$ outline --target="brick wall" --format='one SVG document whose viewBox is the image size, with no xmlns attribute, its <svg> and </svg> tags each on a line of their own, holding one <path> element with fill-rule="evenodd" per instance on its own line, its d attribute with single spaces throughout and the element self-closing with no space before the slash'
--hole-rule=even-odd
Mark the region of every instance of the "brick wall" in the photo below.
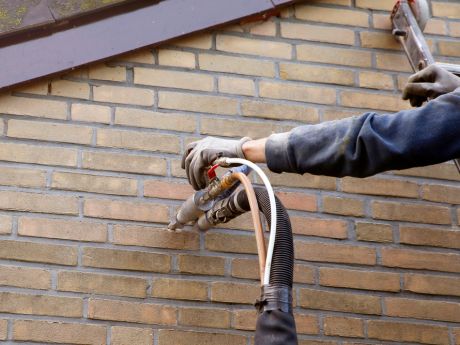
<svg viewBox="0 0 460 345">
<path fill-rule="evenodd" d="M 253 303 L 258 294 L 256 251 L 248 216 L 203 234 L 188 230 L 174 234 L 165 230 L 169 218 L 191 192 L 179 163 L 185 144 L 205 135 L 260 137 L 299 125 L 343 118 L 369 110 L 391 112 L 408 107 L 399 94 L 410 72 L 408 63 L 389 33 L 389 11 L 395 0 L 309 0 L 264 23 L 236 25 L 176 42 L 156 50 L 146 50 L 72 72 L 61 79 L 39 82 L 0 97 L 0 338 L 4 344 L 32 343 L 190 345 L 214 344 L 251 345 L 255 321 Z M 459 175 L 452 163 L 385 174 L 363 180 L 311 176 L 269 175 L 279 195 L 289 209 L 296 239 L 295 312 L 301 345 L 403 344 L 460 344 L 460 200 Z M 460 6 L 457 1 L 431 1 L 434 16 L 427 28 L 427 38 L 439 61 L 460 62 Z"/>
</svg>

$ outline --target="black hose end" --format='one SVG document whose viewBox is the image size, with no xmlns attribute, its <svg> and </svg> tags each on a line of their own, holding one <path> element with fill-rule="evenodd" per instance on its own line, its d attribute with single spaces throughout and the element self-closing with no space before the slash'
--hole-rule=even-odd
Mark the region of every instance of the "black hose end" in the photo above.
<svg viewBox="0 0 460 345">
<path fill-rule="evenodd" d="M 281 311 L 292 314 L 292 287 L 284 285 L 272 285 L 268 284 L 261 287 L 261 299 L 256 301 L 255 306 L 260 314 L 266 311 L 280 310 Z"/>
</svg>

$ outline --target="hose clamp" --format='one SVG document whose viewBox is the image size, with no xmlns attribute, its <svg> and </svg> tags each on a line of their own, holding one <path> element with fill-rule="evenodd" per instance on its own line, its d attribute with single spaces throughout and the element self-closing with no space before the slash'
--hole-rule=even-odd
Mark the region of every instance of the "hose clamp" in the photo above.
<svg viewBox="0 0 460 345">
<path fill-rule="evenodd" d="M 262 313 L 266 311 L 280 310 L 286 313 L 292 313 L 292 288 L 287 286 L 281 285 L 263 285 L 261 288 L 261 299 L 256 301 L 255 306 L 259 313 Z"/>
</svg>

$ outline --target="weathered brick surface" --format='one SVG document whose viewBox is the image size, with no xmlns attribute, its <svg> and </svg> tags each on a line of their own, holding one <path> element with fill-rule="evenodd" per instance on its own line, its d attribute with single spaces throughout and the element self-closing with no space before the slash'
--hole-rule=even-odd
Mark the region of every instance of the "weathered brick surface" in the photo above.
<svg viewBox="0 0 460 345">
<path fill-rule="evenodd" d="M 412 70 L 398 42 L 391 35 L 390 11 L 396 0 L 315 0 L 297 2 L 262 20 L 242 21 L 100 62 L 4 92 L 0 97 L 0 341 L 7 343 L 138 345 L 178 345 L 253 344 L 257 314 L 252 303 L 260 297 L 259 268 L 250 213 L 205 233 L 188 227 L 172 233 L 165 228 L 178 207 L 193 191 L 179 162 L 187 144 L 208 135 L 235 139 L 244 136 L 259 138 L 287 131 L 301 124 L 316 124 L 357 116 L 367 111 L 389 114 L 411 106 L 400 98 Z M 272 173 L 263 167 L 290 216 L 295 242 L 294 284 L 293 291 L 299 345 L 460 344 L 459 311 L 460 214 L 459 175 L 453 161 L 440 164 L 384 173 L 364 179 Z M 432 16 L 424 32 L 437 61 L 459 63 L 460 5 L 454 0 L 429 0 Z"/>
<path fill-rule="evenodd" d="M 18 320 L 14 322 L 13 329 L 13 339 L 20 341 L 31 341 L 36 342 L 59 343 L 86 344 L 102 345 L 106 344 L 106 334 L 107 330 L 105 326 L 97 325 L 89 325 L 74 323 L 70 323 L 30 320 Z"/>
</svg>

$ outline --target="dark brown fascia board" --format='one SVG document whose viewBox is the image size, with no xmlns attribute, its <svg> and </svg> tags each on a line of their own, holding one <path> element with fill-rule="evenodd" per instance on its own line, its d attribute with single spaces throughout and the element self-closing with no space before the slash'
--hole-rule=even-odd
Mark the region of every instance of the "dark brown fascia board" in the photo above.
<svg viewBox="0 0 460 345">
<path fill-rule="evenodd" d="M 265 13 L 269 13 L 282 6 L 292 4 L 296 0 L 277 0 L 276 4 L 269 0 L 165 0 L 151 5 L 98 20 L 82 24 L 69 29 L 57 32 L 47 36 L 38 37 L 7 46 L 0 47 L 0 61 L 2 61 L 0 75 L 0 89 L 4 90 L 47 76 L 55 75 L 96 61 L 102 61 L 129 52 L 143 48 L 155 46 L 173 39 L 216 27 L 256 15 L 260 16 Z"/>
</svg>

